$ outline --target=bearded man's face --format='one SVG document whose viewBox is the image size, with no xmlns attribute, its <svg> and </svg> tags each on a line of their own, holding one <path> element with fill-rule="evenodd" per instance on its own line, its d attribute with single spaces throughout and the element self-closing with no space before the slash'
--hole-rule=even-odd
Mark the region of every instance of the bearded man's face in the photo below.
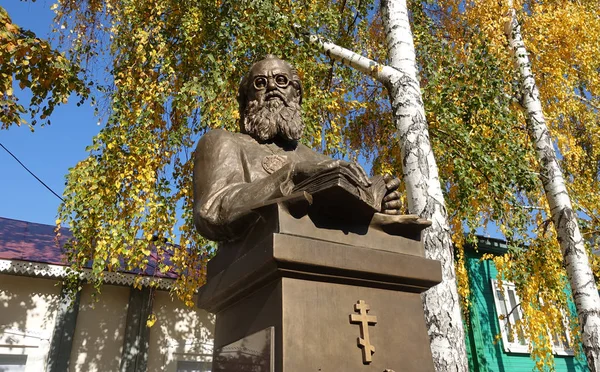
<svg viewBox="0 0 600 372">
<path fill-rule="evenodd" d="M 244 131 L 260 141 L 268 141 L 278 136 L 287 141 L 297 141 L 301 137 L 304 127 L 301 115 L 300 98 L 299 91 L 292 81 L 293 75 L 289 67 L 281 60 L 271 58 L 262 61 L 254 65 L 249 74 L 247 104 L 244 112 L 242 124 Z"/>
</svg>

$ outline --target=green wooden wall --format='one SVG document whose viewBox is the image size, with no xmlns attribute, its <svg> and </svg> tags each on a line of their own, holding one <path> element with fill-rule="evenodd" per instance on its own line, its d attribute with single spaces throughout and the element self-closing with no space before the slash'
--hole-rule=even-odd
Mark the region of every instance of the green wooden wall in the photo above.
<svg viewBox="0 0 600 372">
<path fill-rule="evenodd" d="M 495 279 L 498 272 L 491 261 L 480 261 L 481 254 L 487 252 L 498 253 L 502 252 L 501 241 L 486 240 L 490 245 L 480 243 L 478 252 L 468 249 L 466 253 L 466 261 L 469 274 L 472 294 L 472 307 L 467 324 L 467 349 L 469 356 L 470 371 L 475 372 L 529 372 L 534 370 L 535 364 L 529 354 L 511 353 L 506 353 L 502 346 L 502 340 L 495 341 L 496 335 L 500 334 L 499 321 L 496 314 L 492 286 L 490 279 Z M 557 372 L 568 371 L 588 371 L 585 360 L 569 356 L 555 356 L 555 367 Z"/>
</svg>

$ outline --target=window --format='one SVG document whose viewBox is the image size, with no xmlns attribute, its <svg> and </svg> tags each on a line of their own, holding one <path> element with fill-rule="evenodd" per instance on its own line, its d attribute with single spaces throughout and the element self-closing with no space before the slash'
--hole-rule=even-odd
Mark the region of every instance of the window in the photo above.
<svg viewBox="0 0 600 372">
<path fill-rule="evenodd" d="M 35 371 L 37 370 L 42 371 L 46 369 L 46 360 L 49 348 L 49 334 L 43 331 L 33 330 L 24 330 L 13 328 L 0 329 L 0 372 L 15 372 L 28 370 Z"/>
<path fill-rule="evenodd" d="M 0 372 L 18 372 L 25 371 L 25 367 L 27 359 L 27 355 L 0 354 Z"/>
<path fill-rule="evenodd" d="M 500 323 L 500 327 L 504 350 L 507 352 L 524 353 L 529 353 L 529 341 L 525 336 L 520 328 L 515 325 L 522 319 L 522 313 L 520 305 L 520 300 L 516 292 L 514 284 L 509 282 L 503 282 L 503 286 L 504 292 L 499 288 L 497 280 L 492 279 L 492 287 L 494 294 L 494 298 L 497 317 Z M 563 329 L 562 334 L 553 334 L 554 353 L 558 355 L 573 355 L 573 351 L 569 346 L 571 339 L 568 329 L 568 322 L 565 314 L 563 317 Z"/>
<path fill-rule="evenodd" d="M 164 368 L 160 371 L 171 372 L 211 372 L 212 368 L 212 355 L 208 354 L 184 353 L 173 352 L 166 356 Z"/>
<path fill-rule="evenodd" d="M 177 362 L 176 372 L 211 372 L 211 362 L 201 361 L 179 360 Z"/>
<path fill-rule="evenodd" d="M 161 371 L 170 372 L 211 372 L 212 368 L 212 343 L 210 344 L 199 342 L 193 339 L 189 339 L 182 342 L 170 339 L 168 348 L 165 351 L 164 367 Z"/>
</svg>

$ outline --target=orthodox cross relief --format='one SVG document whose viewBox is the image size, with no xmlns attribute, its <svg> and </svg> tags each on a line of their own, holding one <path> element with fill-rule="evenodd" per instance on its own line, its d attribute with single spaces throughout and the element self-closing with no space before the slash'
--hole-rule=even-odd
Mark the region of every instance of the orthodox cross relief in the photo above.
<svg viewBox="0 0 600 372">
<path fill-rule="evenodd" d="M 354 306 L 355 312 L 359 312 L 359 314 L 350 314 L 350 323 L 355 324 L 359 324 L 360 332 L 360 336 L 357 340 L 358 346 L 362 348 L 363 354 L 363 363 L 368 364 L 372 362 L 372 355 L 375 351 L 375 347 L 370 343 L 369 330 L 368 326 L 377 324 L 377 317 L 372 315 L 367 314 L 371 307 L 362 300 L 359 300 Z"/>
</svg>

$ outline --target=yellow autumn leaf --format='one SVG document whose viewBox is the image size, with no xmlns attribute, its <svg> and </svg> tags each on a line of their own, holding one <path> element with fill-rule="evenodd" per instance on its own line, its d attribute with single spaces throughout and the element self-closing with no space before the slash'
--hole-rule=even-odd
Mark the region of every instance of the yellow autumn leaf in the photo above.
<svg viewBox="0 0 600 372">
<path fill-rule="evenodd" d="M 150 328 L 156 323 L 157 319 L 156 315 L 153 313 L 151 313 L 148 318 L 146 322 L 146 326 L 149 328 Z"/>
</svg>

